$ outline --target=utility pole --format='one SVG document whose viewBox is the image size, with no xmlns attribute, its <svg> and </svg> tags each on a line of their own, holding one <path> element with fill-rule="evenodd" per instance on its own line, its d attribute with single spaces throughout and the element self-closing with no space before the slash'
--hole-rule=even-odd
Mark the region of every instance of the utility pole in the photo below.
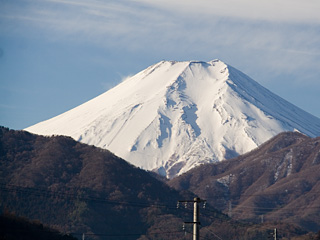
<svg viewBox="0 0 320 240">
<path fill-rule="evenodd" d="M 186 224 L 193 224 L 193 240 L 200 240 L 200 216 L 199 203 L 203 202 L 207 202 L 205 200 L 201 200 L 201 199 L 197 197 L 193 199 L 195 200 L 184 200 L 178 201 L 178 205 L 180 203 L 185 203 L 185 204 L 190 202 L 193 203 L 194 207 L 193 216 L 193 222 L 183 222 Z"/>
<path fill-rule="evenodd" d="M 194 221 L 193 227 L 193 231 L 194 237 L 193 235 L 193 240 L 199 240 L 199 230 L 200 220 L 199 222 L 200 215 L 199 206 L 200 198 L 194 198 L 194 210 L 193 223 Z"/>
</svg>

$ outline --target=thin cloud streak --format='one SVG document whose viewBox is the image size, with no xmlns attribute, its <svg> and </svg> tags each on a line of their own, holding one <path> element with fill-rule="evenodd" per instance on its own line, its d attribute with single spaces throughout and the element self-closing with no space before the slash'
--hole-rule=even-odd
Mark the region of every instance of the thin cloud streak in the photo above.
<svg viewBox="0 0 320 240">
<path fill-rule="evenodd" d="M 320 41 L 319 26 L 320 14 L 314 14 L 314 9 L 319 5 L 317 1 L 307 0 L 303 2 L 292 0 L 274 1 L 276 0 L 254 2 L 247 0 L 241 1 L 241 7 L 239 1 L 231 0 L 224 2 L 213 0 L 201 0 L 196 2 L 191 0 L 177 1 L 158 0 L 150 1 L 143 0 L 127 1 L 99 1 L 31 0 L 24 10 L 13 3 L 8 5 L 12 10 L 1 14 L 2 18 L 10 22 L 9 26 L 16 24 L 24 25 L 32 30 L 41 29 L 42 36 L 46 36 L 49 41 L 69 41 L 75 43 L 88 42 L 101 47 L 111 49 L 115 47 L 148 55 L 154 55 L 161 59 L 168 57 L 185 58 L 194 58 L 198 56 L 205 60 L 218 57 L 242 67 L 253 62 L 259 70 L 270 73 L 301 74 L 293 62 L 293 60 L 299 63 L 300 68 L 312 71 L 319 64 Z M 308 16 L 304 13 L 305 9 L 310 9 Z M 302 19 L 302 23 L 298 21 Z"/>
<path fill-rule="evenodd" d="M 320 16 L 318 12 L 320 5 L 319 0 L 307 0 L 303 1 L 299 0 L 263 0 L 259 1 L 245 0 L 240 1 L 236 0 L 221 1 L 219 0 L 200 0 L 196 1 L 192 0 L 177 0 L 173 1 L 167 0 L 155 0 L 151 1 L 147 0 L 134 0 L 137 2 L 147 4 L 159 8 L 166 9 L 170 11 L 179 12 L 184 14 L 186 13 L 203 17 L 203 15 L 210 16 L 214 16 L 238 18 L 253 20 L 277 22 L 276 21 L 302 23 L 300 22 L 320 24 Z"/>
</svg>

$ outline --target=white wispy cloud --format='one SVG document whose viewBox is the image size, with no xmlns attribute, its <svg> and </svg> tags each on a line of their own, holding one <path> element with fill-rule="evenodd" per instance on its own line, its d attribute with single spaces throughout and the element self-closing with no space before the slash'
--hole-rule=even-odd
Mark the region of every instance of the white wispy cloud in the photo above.
<svg viewBox="0 0 320 240">
<path fill-rule="evenodd" d="M 283 21 L 288 22 L 315 22 L 320 23 L 320 16 L 318 12 L 320 5 L 319 1 L 315 0 L 303 0 L 305 1 L 297 0 L 261 0 L 257 1 L 253 0 L 230 0 L 226 1 L 216 0 L 200 0 L 196 1 L 192 0 L 155 0 L 151 1 L 147 0 L 134 0 L 138 2 L 170 10 L 174 12 L 182 12 L 194 15 L 198 15 L 199 17 L 210 16 L 219 16 L 241 18 L 253 20 Z"/>
<path fill-rule="evenodd" d="M 247 0 L 230 0 L 226 1 L 210 0 L 155 0 L 151 1 L 147 0 L 90 1 L 86 0 L 71 1 L 63 0 L 29 0 L 22 6 L 13 2 L 7 2 L 4 10 L 0 10 L 1 28 L 9 32 L 13 30 L 13 26 L 20 26 L 20 31 L 25 31 L 22 35 L 34 31 L 52 41 L 86 42 L 110 49 L 115 47 L 138 53 L 158 56 L 162 58 L 171 57 L 207 60 L 218 57 L 235 64 L 244 70 L 252 62 L 260 72 L 277 74 L 283 72 L 301 74 L 296 66 L 310 72 L 317 68 L 320 60 L 320 35 L 319 31 L 320 19 L 318 12 L 320 2 L 315 0 L 263 0 L 259 1 Z"/>
</svg>

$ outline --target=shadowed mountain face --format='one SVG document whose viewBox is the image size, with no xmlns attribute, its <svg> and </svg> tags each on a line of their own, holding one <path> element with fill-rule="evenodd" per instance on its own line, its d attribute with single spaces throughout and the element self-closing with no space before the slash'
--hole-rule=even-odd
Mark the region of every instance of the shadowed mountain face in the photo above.
<svg viewBox="0 0 320 240">
<path fill-rule="evenodd" d="M 278 135 L 251 152 L 233 159 L 213 164 L 204 165 L 194 169 L 170 181 L 169 185 L 179 190 L 190 190 L 202 198 L 206 199 L 215 207 L 231 215 L 236 219 L 249 219 L 257 221 L 275 221 L 279 220 L 300 225 L 310 230 L 320 230 L 320 138 L 311 138 L 299 133 L 286 132 Z"/>
<path fill-rule="evenodd" d="M 31 219 L 38 219 L 42 222 L 58 229 L 63 232 L 73 232 L 77 234 L 88 233 L 116 235 L 120 239 L 127 239 L 126 234 L 134 234 L 136 240 L 140 235 L 146 234 L 147 230 L 156 221 L 154 213 L 167 214 L 169 219 L 174 218 L 167 208 L 160 208 L 152 207 L 158 204 L 175 208 L 178 199 L 184 198 L 177 192 L 169 187 L 164 183 L 155 179 L 148 173 L 131 165 L 108 151 L 74 141 L 69 137 L 58 136 L 54 137 L 46 137 L 34 135 L 23 131 L 15 131 L 0 127 L 0 209 L 14 212 L 18 215 L 27 217 Z M 176 221 L 183 221 L 175 216 Z M 181 226 L 181 222 L 177 225 Z"/>
<path fill-rule="evenodd" d="M 44 240 L 42 239 L 51 240 L 77 240 L 77 238 L 67 235 L 62 234 L 45 226 L 38 221 L 29 221 L 26 219 L 17 217 L 12 214 L 8 213 L 4 213 L 3 215 L 0 215 L 0 239 L 7 240 L 16 240 L 20 239 L 27 240 Z"/>
</svg>

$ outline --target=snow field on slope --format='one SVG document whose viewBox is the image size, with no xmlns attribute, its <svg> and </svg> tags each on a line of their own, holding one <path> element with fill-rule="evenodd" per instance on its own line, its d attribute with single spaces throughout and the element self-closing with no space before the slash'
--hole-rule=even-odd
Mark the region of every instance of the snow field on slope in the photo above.
<svg viewBox="0 0 320 240">
<path fill-rule="evenodd" d="M 200 164 L 223 160 L 250 151 L 278 133 L 297 129 L 310 135 L 320 135 L 320 120 L 296 107 L 272 93 L 239 71 L 218 60 L 208 62 L 190 61 L 183 62 L 163 61 L 151 66 L 126 80 L 107 92 L 73 109 L 58 116 L 26 129 L 35 133 L 47 135 L 57 134 L 68 135 L 82 142 L 108 149 L 133 164 L 144 169 L 157 171 L 170 178 L 177 176 Z"/>
</svg>

